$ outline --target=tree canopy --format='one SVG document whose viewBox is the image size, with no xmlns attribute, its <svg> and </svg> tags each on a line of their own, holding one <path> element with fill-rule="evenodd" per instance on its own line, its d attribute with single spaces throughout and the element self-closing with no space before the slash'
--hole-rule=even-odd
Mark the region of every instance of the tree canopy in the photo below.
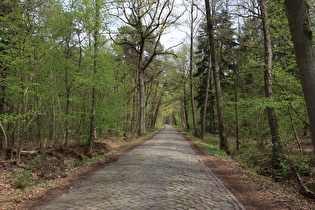
<svg viewBox="0 0 315 210">
<path fill-rule="evenodd" d="M 167 123 L 193 130 L 202 138 L 210 134 L 220 134 L 222 150 L 233 153 L 247 147 L 251 142 L 266 147 L 272 143 L 274 161 L 279 167 L 282 155 L 289 152 L 292 145 L 300 144 L 301 138 L 309 141 L 314 122 L 312 95 L 315 83 L 309 80 L 314 70 L 314 44 L 312 40 L 315 26 L 314 5 L 312 0 L 299 13 L 291 8 L 303 5 L 307 1 L 228 0 L 212 1 L 138 0 L 134 1 L 80 0 L 16 0 L 12 1 L 0 0 L 0 141 L 1 151 L 6 152 L 8 158 L 18 158 L 22 148 L 78 144 L 86 145 L 88 154 L 93 152 L 93 141 L 114 136 L 124 137 L 142 135 Z M 295 30 L 294 18 L 299 14 L 304 26 Z M 172 40 L 164 37 L 178 37 L 177 42 L 173 44 Z M 181 40 L 180 34 L 185 34 L 187 39 Z"/>
</svg>

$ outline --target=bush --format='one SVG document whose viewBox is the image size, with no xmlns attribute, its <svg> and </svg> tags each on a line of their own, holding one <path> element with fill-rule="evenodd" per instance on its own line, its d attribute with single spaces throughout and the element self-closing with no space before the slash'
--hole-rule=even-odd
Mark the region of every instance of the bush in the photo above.
<svg viewBox="0 0 315 210">
<path fill-rule="evenodd" d="M 20 170 L 17 172 L 13 173 L 12 178 L 12 180 L 11 185 L 16 188 L 21 189 L 31 186 L 35 185 L 36 182 L 35 181 L 29 172 L 28 172 L 24 170 Z"/>
<path fill-rule="evenodd" d="M 308 174 L 310 173 L 311 165 L 311 157 L 307 155 L 294 155 L 296 156 L 291 156 L 289 157 L 289 161 L 291 162 L 293 166 L 297 168 L 297 170 L 301 172 L 303 174 Z"/>
</svg>

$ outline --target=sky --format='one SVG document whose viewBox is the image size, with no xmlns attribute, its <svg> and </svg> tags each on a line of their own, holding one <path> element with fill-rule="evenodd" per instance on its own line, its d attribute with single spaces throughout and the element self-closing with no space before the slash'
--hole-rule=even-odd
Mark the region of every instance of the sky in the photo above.
<svg viewBox="0 0 315 210">
<path fill-rule="evenodd" d="M 162 36 L 161 38 L 161 42 L 165 47 L 166 49 L 175 46 L 179 45 L 181 43 L 187 43 L 189 42 L 190 32 L 190 11 L 189 13 L 190 8 L 191 0 L 175 0 L 176 7 L 175 12 L 176 14 L 181 15 L 182 15 L 176 24 L 167 29 L 167 33 Z M 200 20 L 201 14 L 201 13 L 197 11 L 197 9 L 195 6 L 195 16 L 197 12 L 198 13 L 198 17 Z M 202 6 L 200 3 L 201 0 L 194 0 L 194 2 L 200 6 Z M 185 4 L 189 6 L 185 6 L 182 4 Z"/>
</svg>

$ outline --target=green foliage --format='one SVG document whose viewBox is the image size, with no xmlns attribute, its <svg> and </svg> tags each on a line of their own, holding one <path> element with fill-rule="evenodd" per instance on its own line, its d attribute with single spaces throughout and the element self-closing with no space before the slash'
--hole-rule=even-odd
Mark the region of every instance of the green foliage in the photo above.
<svg viewBox="0 0 315 210">
<path fill-rule="evenodd" d="M 210 153 L 215 156 L 226 156 L 226 153 L 221 150 L 220 149 L 220 141 L 219 137 L 215 136 L 205 136 L 203 140 L 200 139 L 196 137 L 192 134 L 190 130 L 183 130 L 185 134 L 189 136 L 189 138 L 196 142 L 199 145 L 205 149 Z"/>
<path fill-rule="evenodd" d="M 147 135 L 151 137 L 158 133 L 161 129 L 157 129 L 148 134 Z"/>
<path fill-rule="evenodd" d="M 36 182 L 32 177 L 30 172 L 21 169 L 16 172 L 12 174 L 12 178 L 11 185 L 16 188 L 23 189 L 27 187 L 28 187 L 32 186 L 36 184 Z"/>
<path fill-rule="evenodd" d="M 251 171 L 257 174 L 263 175 L 272 178 L 277 181 L 280 181 L 296 179 L 296 176 L 292 168 L 294 168 L 300 174 L 309 175 L 311 171 L 310 171 L 312 164 L 312 158 L 310 155 L 294 154 L 285 155 L 280 162 L 280 168 L 276 170 L 273 169 L 272 164 L 271 156 L 271 152 L 269 147 L 258 147 L 256 144 L 244 147 L 237 153 L 233 155 L 233 159 L 241 163 L 241 167 Z"/>
<path fill-rule="evenodd" d="M 289 161 L 293 166 L 297 168 L 297 170 L 304 174 L 306 174 L 310 173 L 311 165 L 312 167 L 312 161 L 311 163 L 312 158 L 308 155 L 292 155 L 294 156 L 289 156 Z"/>
<path fill-rule="evenodd" d="M 220 142 L 220 140 L 218 136 L 208 135 L 210 136 L 205 136 L 204 140 L 203 140 L 205 143 L 217 146 L 219 146 Z"/>
<path fill-rule="evenodd" d="M 272 171 L 270 163 L 270 156 L 271 154 L 268 148 L 258 147 L 255 145 L 248 145 L 246 146 L 241 148 L 237 153 L 233 155 L 233 159 L 241 163 L 241 167 L 251 171 L 258 174 L 269 175 L 271 175 L 271 171 Z"/>
<path fill-rule="evenodd" d="M 28 158 L 29 160 L 27 165 L 30 170 L 34 170 L 35 171 L 38 165 L 42 160 L 43 159 L 43 155 L 41 154 L 36 155 L 35 157 L 33 157 L 29 155 Z"/>
<path fill-rule="evenodd" d="M 74 160 L 72 163 L 73 166 L 75 167 L 79 167 L 83 165 L 84 165 L 82 161 L 80 160 Z"/>
<path fill-rule="evenodd" d="M 204 142 L 197 141 L 198 145 L 199 145 L 205 149 L 213 155 L 216 156 L 226 156 L 226 153 L 222 151 L 216 147 L 209 144 L 204 143 Z"/>
<path fill-rule="evenodd" d="M 117 45 L 109 45 L 103 32 L 107 29 L 108 13 L 106 9 L 107 5 L 105 1 L 100 0 L 101 11 L 100 15 L 102 20 L 99 24 L 99 48 L 97 53 L 94 48 L 95 16 L 96 8 L 93 2 L 85 0 L 66 2 L 48 0 L 39 5 L 29 0 L 27 4 L 18 4 L 11 8 L 8 13 L 0 16 L 0 47 L 0 78 L 1 82 L 0 99 L 1 114 L 0 119 L 10 142 L 11 138 L 21 142 L 20 136 L 27 136 L 31 144 L 40 144 L 44 139 L 48 139 L 48 144 L 55 144 L 65 137 L 66 131 L 69 139 L 77 139 L 81 142 L 90 135 L 89 125 L 91 114 L 91 107 L 92 87 L 97 91 L 96 118 L 97 134 L 98 138 L 106 137 L 109 133 L 121 135 L 128 131 L 130 126 L 130 117 L 132 110 L 131 93 L 135 90 L 134 79 L 134 73 L 131 68 L 134 62 L 128 62 L 125 58 L 122 48 Z M 96 61 L 98 63 L 97 68 L 93 69 Z"/>
</svg>

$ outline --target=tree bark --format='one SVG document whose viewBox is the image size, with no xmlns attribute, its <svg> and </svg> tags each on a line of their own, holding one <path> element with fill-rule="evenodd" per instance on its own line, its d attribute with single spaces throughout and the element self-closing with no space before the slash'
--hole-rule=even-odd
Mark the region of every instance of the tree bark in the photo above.
<svg viewBox="0 0 315 210">
<path fill-rule="evenodd" d="M 214 68 L 214 77 L 216 93 L 217 104 L 218 116 L 219 127 L 220 143 L 220 149 L 224 151 L 228 154 L 230 154 L 228 141 L 227 138 L 227 133 L 226 124 L 224 116 L 224 111 L 223 98 L 220 79 L 219 67 L 216 55 L 215 45 L 213 24 L 214 24 L 213 18 L 210 9 L 210 5 L 209 0 L 205 0 L 206 10 L 207 25 L 208 33 L 210 44 L 210 51 L 211 55 L 212 65 Z"/>
<path fill-rule="evenodd" d="M 314 44 L 312 40 L 312 31 L 310 28 L 310 24 L 308 14 L 308 10 L 309 6 L 306 0 L 286 0 L 285 2 L 288 20 L 291 34 L 294 46 L 297 64 L 300 72 L 300 76 L 303 90 L 304 96 L 306 103 L 308 115 L 310 121 L 310 125 L 312 141 L 313 146 L 315 149 L 315 53 Z"/>
<path fill-rule="evenodd" d="M 139 136 L 144 135 L 146 132 L 146 114 L 145 110 L 146 106 L 145 107 L 146 101 L 145 85 L 144 82 L 144 71 L 140 70 L 139 77 L 139 83 L 140 101 L 140 119 L 139 124 L 140 122 L 139 132 Z"/>
<path fill-rule="evenodd" d="M 137 131 L 137 122 L 138 104 L 138 88 L 134 88 L 134 90 L 132 94 L 132 103 L 133 101 L 131 117 L 130 119 L 131 123 L 130 127 L 130 131 L 132 135 L 136 135 Z M 136 70 L 135 79 L 135 85 L 137 85 L 139 84 L 138 80 L 139 76 L 138 70 Z"/>
<path fill-rule="evenodd" d="M 215 106 L 215 102 L 212 96 L 210 99 L 210 105 L 209 109 L 210 107 L 209 116 L 209 133 L 214 134 L 216 133 L 215 116 L 215 112 L 214 111 L 215 107 L 213 106 Z"/>
<path fill-rule="evenodd" d="M 64 125 L 65 129 L 64 134 L 64 146 L 66 147 L 68 146 L 69 130 L 69 124 L 70 106 L 70 101 L 71 85 L 69 79 L 69 73 L 70 69 L 67 65 L 65 68 L 65 85 L 66 97 L 65 116 L 65 120 Z M 68 63 L 71 59 L 71 49 L 70 45 L 71 35 L 71 23 L 69 26 L 69 30 L 66 39 L 66 48 L 67 48 L 65 53 L 67 54 L 65 56 Z"/>
<path fill-rule="evenodd" d="M 209 90 L 210 90 L 209 103 L 209 133 L 213 133 L 212 134 L 216 133 L 215 119 L 215 115 L 214 111 L 215 107 L 215 97 L 213 92 L 212 79 L 211 77 L 210 81 L 210 85 Z M 213 78 L 213 72 L 211 69 L 211 75 Z"/>
<path fill-rule="evenodd" d="M 93 76 L 97 75 L 98 69 L 98 61 L 99 45 L 99 41 L 100 19 L 100 4 L 99 0 L 95 0 L 95 22 L 94 41 L 94 45 L 93 72 Z M 90 125 L 90 129 L 88 142 L 87 153 L 90 154 L 92 153 L 96 130 L 96 88 L 94 83 L 92 89 L 91 104 L 91 108 Z"/>
<path fill-rule="evenodd" d="M 3 126 L 0 120 L 0 132 L 2 136 L 3 140 L 3 141 L 0 146 L 1 146 L 1 149 L 6 149 L 8 146 L 8 140 L 7 135 Z"/>
<path fill-rule="evenodd" d="M 298 134 L 296 130 L 291 112 L 291 108 L 289 105 L 288 110 L 288 112 L 290 120 L 290 122 L 292 129 L 293 130 L 295 139 L 298 145 L 299 149 L 302 154 L 303 150 L 300 140 L 298 136 Z"/>
<path fill-rule="evenodd" d="M 153 105 L 152 114 L 151 124 L 150 128 L 152 129 L 156 127 L 157 118 L 159 113 L 160 108 L 162 103 L 162 99 L 164 94 L 163 91 L 159 96 L 158 95 L 156 100 L 158 100 L 155 103 L 155 105 Z M 158 88 L 157 86 L 156 88 Z"/>
<path fill-rule="evenodd" d="M 190 13 L 191 17 L 190 30 L 190 59 L 189 64 L 190 82 L 190 96 L 192 111 L 193 124 L 194 130 L 194 135 L 199 137 L 198 130 L 196 119 L 196 115 L 194 97 L 194 88 L 193 69 L 193 45 L 194 41 L 193 43 L 194 23 L 194 18 L 193 14 L 194 10 L 194 1 L 192 1 L 191 4 L 191 8 Z"/>
<path fill-rule="evenodd" d="M 210 78 L 211 80 L 211 59 L 209 59 L 209 62 L 207 71 L 206 86 L 205 93 L 204 106 L 202 112 L 202 118 L 201 127 L 200 138 L 203 139 L 204 139 L 206 123 L 207 111 L 208 104 L 209 98 Z M 210 54 L 209 57 L 211 57 Z"/>
<path fill-rule="evenodd" d="M 238 73 L 237 69 L 235 69 L 235 73 L 234 86 L 234 101 L 235 117 L 235 132 L 236 144 L 236 148 L 238 152 L 240 147 L 239 130 L 239 118 L 238 101 L 238 83 Z"/>
<path fill-rule="evenodd" d="M 144 75 L 143 60 L 145 45 L 145 40 L 143 39 L 142 38 L 140 46 L 140 50 L 138 59 L 137 70 L 139 72 L 139 76 L 138 80 L 139 84 L 139 97 L 140 102 L 139 128 L 138 135 L 140 136 L 145 134 L 146 132 L 146 122 L 145 109 L 146 97 L 145 90 Z"/>
<path fill-rule="evenodd" d="M 265 61 L 264 81 L 265 85 L 265 96 L 269 102 L 273 100 L 272 74 L 272 69 L 273 55 L 272 50 L 270 30 L 269 19 L 266 6 L 266 0 L 259 0 L 260 7 L 262 18 L 263 29 L 264 37 Z M 279 134 L 278 122 L 276 115 L 275 108 L 271 106 L 266 107 L 269 124 L 270 130 L 272 138 L 273 148 L 273 154 L 272 161 L 274 169 L 279 169 L 280 167 L 282 152 L 282 147 L 281 140 Z"/>
<path fill-rule="evenodd" d="M 188 107 L 187 103 L 188 105 L 187 98 L 187 93 L 185 85 L 184 87 L 184 93 L 183 102 L 184 108 L 185 120 L 185 124 L 187 129 L 190 129 L 189 121 L 188 112 Z"/>
<path fill-rule="evenodd" d="M 66 87 L 66 103 L 65 114 L 66 120 L 65 118 L 65 123 L 64 127 L 65 125 L 64 141 L 64 146 L 66 147 L 68 146 L 69 132 L 69 122 L 70 106 L 70 88 Z M 68 80 L 66 76 L 66 86 L 68 86 Z M 68 71 L 67 69 L 66 72 Z"/>
</svg>

